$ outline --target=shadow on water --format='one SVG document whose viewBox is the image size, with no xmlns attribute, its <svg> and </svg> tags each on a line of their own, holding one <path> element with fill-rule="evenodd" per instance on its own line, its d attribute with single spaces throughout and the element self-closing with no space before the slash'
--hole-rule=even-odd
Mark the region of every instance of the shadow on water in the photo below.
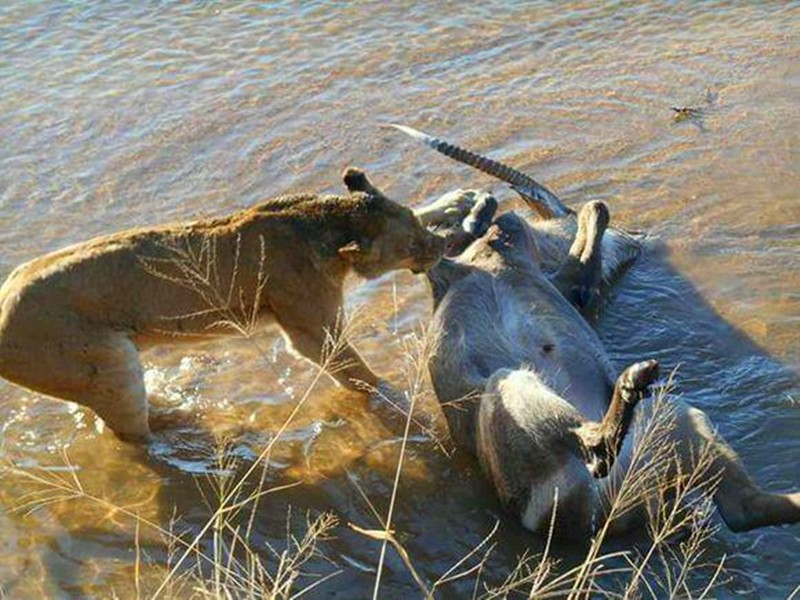
<svg viewBox="0 0 800 600">
<path fill-rule="evenodd" d="M 769 491 L 791 491 L 800 488 L 796 467 L 800 449 L 800 414 L 796 401 L 800 393 L 800 376 L 757 344 L 746 334 L 725 320 L 703 296 L 693 283 L 671 264 L 667 247 L 657 240 L 650 242 L 648 250 L 611 290 L 607 302 L 596 322 L 596 327 L 615 365 L 620 368 L 642 358 L 657 358 L 666 372 L 677 368 L 677 392 L 689 403 L 707 413 L 715 427 L 737 453 L 753 479 Z M 772 585 L 789 593 L 797 583 L 793 566 L 792 537 L 797 538 L 797 526 L 768 528 L 745 534 L 731 534 L 719 519 L 721 531 L 710 540 L 709 556 L 720 559 L 724 554 L 731 582 L 722 592 L 754 594 L 764 588 L 753 556 L 739 556 L 738 552 L 758 545 L 763 560 L 785 564 L 785 569 L 775 569 L 774 573 L 782 573 L 781 581 L 771 580 Z"/>
<path fill-rule="evenodd" d="M 348 597 L 368 595 L 374 583 L 380 543 L 350 529 L 349 522 L 366 529 L 382 528 L 370 504 L 383 518 L 387 513 L 405 419 L 377 405 L 368 408 L 349 393 L 323 386 L 308 409 L 311 426 L 301 414 L 272 453 L 265 476 L 258 465 L 248 477 L 238 498 L 245 498 L 259 489 L 276 491 L 260 499 L 248 543 L 271 568 L 277 561 L 276 555 L 294 543 L 287 536 L 303 537 L 309 520 L 328 510 L 340 519 L 332 538 L 320 542 L 321 555 L 308 562 L 296 590 L 333 571 L 342 571 L 309 597 Z M 76 436 L 70 446 L 70 462 L 78 475 L 84 474 L 86 491 L 133 512 L 189 542 L 205 527 L 217 506 L 216 491 L 219 481 L 237 482 L 247 473 L 282 421 L 273 417 L 250 423 L 241 418 L 234 428 L 225 428 L 225 446 L 213 421 L 218 418 L 234 421 L 238 416 L 207 413 L 204 418 L 158 433 L 148 446 L 123 445 L 109 433 Z M 486 565 L 485 581 L 498 584 L 524 551 L 539 551 L 544 543 L 536 541 L 503 511 L 475 462 L 458 453 L 448 457 L 427 436 L 415 433 L 409 440 L 392 526 L 418 571 L 430 586 L 498 525 L 493 541 L 499 542 Z M 183 551 L 143 522 L 137 530 L 131 517 L 110 506 L 94 506 L 91 501 L 72 500 L 45 516 L 59 524 L 41 540 L 39 563 L 23 569 L 24 577 L 4 579 L 5 594 L 29 593 L 30 587 L 17 587 L 26 580 L 39 579 L 43 594 L 82 598 L 114 589 L 122 598 L 135 594 L 136 537 L 142 563 L 161 566 L 141 580 L 141 592 L 152 592 Z M 419 591 L 397 552 L 388 550 L 380 597 L 395 598 L 419 596 Z M 440 598 L 459 598 L 472 593 L 473 582 L 468 578 L 442 589 Z M 228 526 L 243 531 L 248 525 L 250 510 L 227 517 Z M 215 556 L 211 532 L 205 533 L 198 546 L 205 556 Z M 194 568 L 198 560 L 193 552 L 178 573 Z M 240 547 L 233 555 L 244 559 Z M 338 413 L 339 422 L 329 417 Z"/>
</svg>

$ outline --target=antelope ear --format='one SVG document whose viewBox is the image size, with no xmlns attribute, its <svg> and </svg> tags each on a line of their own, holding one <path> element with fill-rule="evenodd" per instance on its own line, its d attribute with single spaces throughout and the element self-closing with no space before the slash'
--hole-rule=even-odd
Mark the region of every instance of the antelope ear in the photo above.
<svg viewBox="0 0 800 600">
<path fill-rule="evenodd" d="M 364 253 L 361 246 L 356 241 L 352 241 L 347 244 L 341 247 L 337 250 L 338 255 L 344 259 L 351 262 Z"/>
</svg>

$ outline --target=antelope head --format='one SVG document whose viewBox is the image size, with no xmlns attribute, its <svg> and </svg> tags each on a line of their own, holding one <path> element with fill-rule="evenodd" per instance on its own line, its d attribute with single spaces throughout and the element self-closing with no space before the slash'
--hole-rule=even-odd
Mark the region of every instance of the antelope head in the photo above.
<svg viewBox="0 0 800 600">
<path fill-rule="evenodd" d="M 449 158 L 477 169 L 508 184 L 534 212 L 537 218 L 531 225 L 535 231 L 544 269 L 555 273 L 565 261 L 578 230 L 578 221 L 576 212 L 564 204 L 557 195 L 531 177 L 512 167 L 404 125 L 392 124 L 394 128 L 399 130 Z M 643 235 L 611 227 L 606 230 L 602 243 L 603 265 L 602 272 L 604 282 L 610 282 L 619 271 L 635 259 L 640 254 Z"/>
</svg>

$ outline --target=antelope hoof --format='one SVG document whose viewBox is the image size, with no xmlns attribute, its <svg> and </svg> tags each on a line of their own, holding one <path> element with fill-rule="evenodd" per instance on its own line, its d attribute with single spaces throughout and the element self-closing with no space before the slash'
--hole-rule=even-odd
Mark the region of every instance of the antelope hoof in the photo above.
<svg viewBox="0 0 800 600">
<path fill-rule="evenodd" d="M 633 364 L 624 371 L 620 377 L 620 381 L 623 392 L 630 393 L 638 392 L 640 394 L 645 393 L 651 384 L 659 377 L 660 369 L 658 362 L 652 359 Z"/>
</svg>

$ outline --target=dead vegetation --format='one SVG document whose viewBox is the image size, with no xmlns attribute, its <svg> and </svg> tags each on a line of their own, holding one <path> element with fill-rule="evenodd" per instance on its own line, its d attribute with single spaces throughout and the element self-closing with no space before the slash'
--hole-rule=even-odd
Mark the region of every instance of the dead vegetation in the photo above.
<svg viewBox="0 0 800 600">
<path fill-rule="evenodd" d="M 300 482 L 270 487 L 267 477 L 272 453 L 324 377 L 342 366 L 337 362 L 338 350 L 354 335 L 358 319 L 343 320 L 337 331 L 329 333 L 325 356 L 289 412 L 255 460 L 245 464 L 228 454 L 229 440 L 219 440 L 216 451 L 217 469 L 197 482 L 209 514 L 204 525 L 190 534 L 176 531 L 175 522 L 157 522 L 143 516 L 136 506 L 126 506 L 89 492 L 64 452 L 61 470 L 34 468 L 18 461 L 11 449 L 4 448 L 0 478 L 22 489 L 12 510 L 24 515 L 57 503 L 91 502 L 120 516 L 134 525 L 130 545 L 136 549 L 132 583 L 137 598 L 297 598 L 313 591 L 324 592 L 324 586 L 343 572 L 347 564 L 326 553 L 326 542 L 345 527 L 363 536 L 365 544 L 375 544 L 375 572 L 371 597 L 380 599 L 387 554 L 394 551 L 404 563 L 422 598 L 435 598 L 445 591 L 472 589 L 472 598 L 596 598 L 702 598 L 710 596 L 722 579 L 724 560 L 708 563 L 705 544 L 715 531 L 710 522 L 717 474 L 710 472 L 711 455 L 702 452 L 688 471 L 681 468 L 668 434 L 673 421 L 669 398 L 671 381 L 657 392 L 651 419 L 645 421 L 629 470 L 608 499 L 608 513 L 602 516 L 583 560 L 575 566 L 561 565 L 553 536 L 554 512 L 543 551 L 525 553 L 502 574 L 486 568 L 500 542 L 497 523 L 466 555 L 453 557 L 451 567 L 433 577 L 403 544 L 394 521 L 411 435 L 427 436 L 431 453 L 448 447 L 420 408 L 421 399 L 431 393 L 426 366 L 431 347 L 424 330 L 402 339 L 405 380 L 399 390 L 373 390 L 404 417 L 404 428 L 386 511 L 381 514 L 370 499 L 371 491 L 354 482 L 375 523 L 341 523 L 348 517 L 327 512 L 306 516 L 300 526 L 289 511 L 282 548 L 255 544 L 251 535 L 260 510 L 267 510 L 271 497 Z M 181 251 L 177 265 L 186 280 L 175 284 L 193 287 L 221 317 L 217 327 L 232 329 L 251 341 L 255 322 L 248 311 L 231 311 L 229 299 L 244 292 L 230 288 L 221 290 L 208 262 L 212 249 L 199 254 Z M 634 510 L 647 510 L 648 543 L 622 550 L 608 549 L 609 535 L 615 523 Z M 166 564 L 152 560 L 141 544 L 144 531 L 159 537 L 168 557 Z M 268 353 L 253 342 L 267 369 L 271 369 Z"/>
</svg>

